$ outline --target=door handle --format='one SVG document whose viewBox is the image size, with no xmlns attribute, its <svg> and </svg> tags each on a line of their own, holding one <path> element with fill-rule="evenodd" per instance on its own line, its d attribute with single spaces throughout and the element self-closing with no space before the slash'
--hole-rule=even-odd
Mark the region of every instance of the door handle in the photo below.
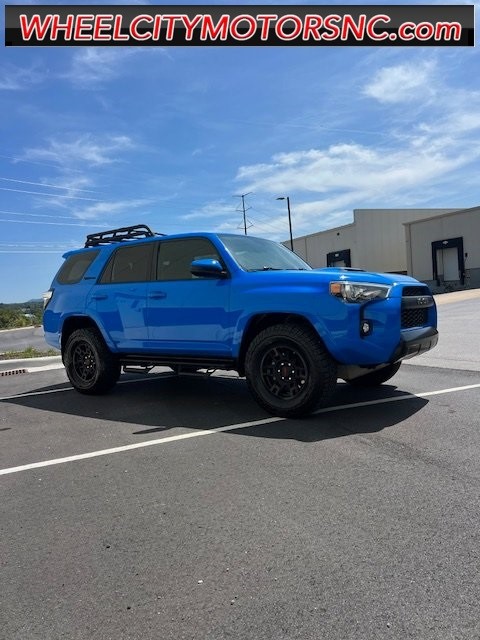
<svg viewBox="0 0 480 640">
<path fill-rule="evenodd" d="M 162 291 L 153 291 L 149 293 L 148 297 L 152 299 L 159 299 L 166 298 L 167 295 L 166 292 Z"/>
<path fill-rule="evenodd" d="M 93 300 L 103 300 L 108 298 L 107 294 L 97 293 L 99 294 L 93 294 L 92 297 Z"/>
</svg>

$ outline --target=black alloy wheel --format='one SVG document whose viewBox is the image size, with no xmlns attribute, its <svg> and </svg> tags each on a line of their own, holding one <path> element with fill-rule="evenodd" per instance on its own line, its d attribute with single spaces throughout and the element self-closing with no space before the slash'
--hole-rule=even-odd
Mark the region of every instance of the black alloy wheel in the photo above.
<svg viewBox="0 0 480 640">
<path fill-rule="evenodd" d="M 94 328 L 87 328 L 74 331 L 67 340 L 63 353 L 63 358 L 67 374 L 72 386 L 82 394 L 98 395 L 106 393 L 114 386 L 120 377 L 121 369 L 120 364 L 117 359 L 108 348 L 98 330 Z"/>
<path fill-rule="evenodd" d="M 253 340 L 247 351 L 245 361 L 245 372 L 248 385 L 252 394 L 258 403 L 270 413 L 284 417 L 296 417 L 306 415 L 328 402 L 336 386 L 337 370 L 335 363 L 321 342 L 315 331 L 307 325 L 291 324 L 287 323 L 269 327 L 260 332 Z"/>
<path fill-rule="evenodd" d="M 72 350 L 72 370 L 78 379 L 80 384 L 87 385 L 91 384 L 95 378 L 97 371 L 97 365 L 95 357 L 95 353 L 89 343 L 82 341 L 78 341 Z"/>
<path fill-rule="evenodd" d="M 260 374 L 266 390 L 273 395 L 279 398 L 288 399 L 292 399 L 298 396 L 303 391 L 309 375 L 308 366 L 300 351 L 292 345 L 277 343 L 267 350 L 261 361 L 260 368 Z"/>
</svg>

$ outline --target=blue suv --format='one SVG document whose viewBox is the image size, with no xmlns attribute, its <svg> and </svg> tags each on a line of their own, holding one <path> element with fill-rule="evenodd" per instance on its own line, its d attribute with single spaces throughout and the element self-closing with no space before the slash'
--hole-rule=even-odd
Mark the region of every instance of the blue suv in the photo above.
<svg viewBox="0 0 480 640">
<path fill-rule="evenodd" d="M 305 415 L 328 402 L 339 378 L 358 386 L 380 385 L 396 374 L 403 359 L 410 358 L 434 347 L 438 338 L 435 302 L 427 286 L 405 275 L 368 273 L 357 269 L 333 268 L 314 269 L 283 245 L 262 238 L 219 233 L 194 233 L 166 236 L 155 234 L 144 224 L 88 235 L 84 248 L 66 253 L 65 260 L 45 297 L 44 326 L 47 343 L 60 349 L 69 379 L 75 389 L 84 394 L 106 394 L 117 383 L 122 369 L 147 371 L 158 365 L 167 365 L 179 373 L 209 369 L 235 370 L 246 379 L 254 399 L 271 414 L 288 417 Z"/>
</svg>

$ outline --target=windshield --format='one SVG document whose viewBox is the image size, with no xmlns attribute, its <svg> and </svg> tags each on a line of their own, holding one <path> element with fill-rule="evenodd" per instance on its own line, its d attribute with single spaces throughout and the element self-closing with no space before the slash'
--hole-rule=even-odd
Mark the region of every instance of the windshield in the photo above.
<svg viewBox="0 0 480 640">
<path fill-rule="evenodd" d="M 311 270 L 311 267 L 298 256 L 281 244 L 272 241 L 254 237 L 244 236 L 225 235 L 221 234 L 220 238 L 233 257 L 242 268 L 248 271 L 289 270 Z"/>
</svg>

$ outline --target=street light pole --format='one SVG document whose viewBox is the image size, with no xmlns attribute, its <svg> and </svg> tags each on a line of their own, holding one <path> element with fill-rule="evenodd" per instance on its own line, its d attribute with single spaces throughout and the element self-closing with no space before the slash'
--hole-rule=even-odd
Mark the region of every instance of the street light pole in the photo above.
<svg viewBox="0 0 480 640">
<path fill-rule="evenodd" d="M 294 251 L 293 241 L 292 226 L 291 217 L 290 200 L 289 196 L 285 197 L 277 197 L 277 200 L 286 200 L 287 202 L 288 218 L 289 224 L 290 242 L 291 250 Z"/>
</svg>

